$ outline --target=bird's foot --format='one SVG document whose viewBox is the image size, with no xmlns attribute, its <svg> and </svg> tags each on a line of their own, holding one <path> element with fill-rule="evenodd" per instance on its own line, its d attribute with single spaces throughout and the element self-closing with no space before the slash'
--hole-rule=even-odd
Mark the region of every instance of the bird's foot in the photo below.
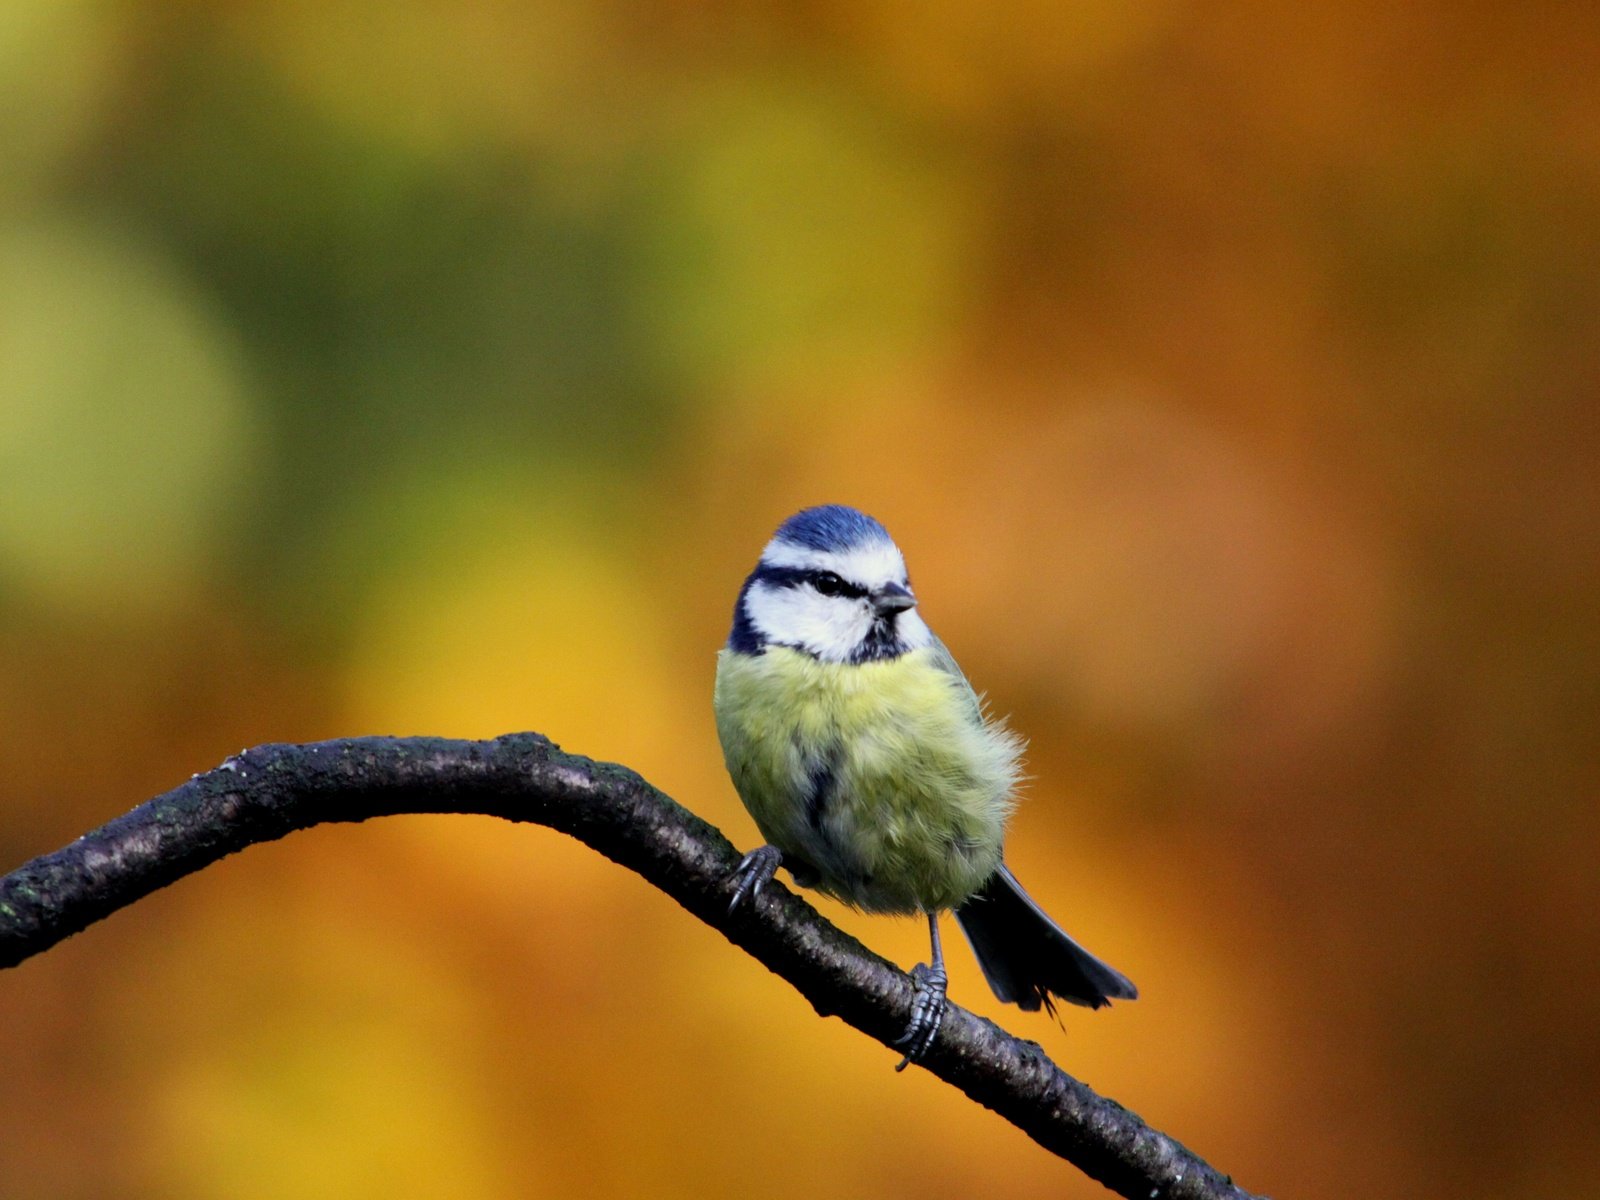
<svg viewBox="0 0 1600 1200">
<path fill-rule="evenodd" d="M 910 1021 L 904 1033 L 893 1044 L 905 1051 L 905 1057 L 895 1068 L 898 1073 L 922 1057 L 932 1045 L 942 1023 L 946 1007 L 947 975 L 941 963 L 931 965 L 917 964 L 910 973 L 914 989 L 914 995 Z"/>
<path fill-rule="evenodd" d="M 738 867 L 729 878 L 735 885 L 733 895 L 728 906 L 728 911 L 731 915 L 747 901 L 758 899 L 762 890 L 775 874 L 782 860 L 782 853 L 775 846 L 763 845 L 745 855 Z"/>
</svg>

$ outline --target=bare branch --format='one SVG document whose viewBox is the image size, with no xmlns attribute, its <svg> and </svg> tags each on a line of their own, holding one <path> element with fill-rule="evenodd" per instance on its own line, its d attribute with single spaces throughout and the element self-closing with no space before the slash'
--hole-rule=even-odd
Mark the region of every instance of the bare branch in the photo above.
<svg viewBox="0 0 1600 1200">
<path fill-rule="evenodd" d="M 479 742 L 426 738 L 361 738 L 305 745 L 266 745 L 248 751 L 0 879 L 0 967 L 14 966 L 140 898 L 237 850 L 324 822 L 348 822 L 401 813 L 475 813 L 540 824 L 568 834 L 649 881 L 799 990 L 822 1015 L 834 1015 L 888 1046 L 906 1026 L 913 991 L 906 975 L 827 922 L 806 902 L 776 884 L 734 918 L 726 912 L 738 853 L 720 833 L 624 767 L 566 754 L 540 735 L 525 733 Z M 952 1004 L 935 1044 L 921 1064 L 1111 1189 L 1136 1200 L 1228 1197 L 1247 1200 L 1249 1195 L 1178 1143 L 1058 1069 L 1039 1048 Z"/>
</svg>

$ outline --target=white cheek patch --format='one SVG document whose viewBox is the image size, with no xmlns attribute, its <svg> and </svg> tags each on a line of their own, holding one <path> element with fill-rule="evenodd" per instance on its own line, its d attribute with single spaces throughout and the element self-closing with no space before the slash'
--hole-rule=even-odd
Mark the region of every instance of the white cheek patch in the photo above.
<svg viewBox="0 0 1600 1200">
<path fill-rule="evenodd" d="M 928 645 L 933 641 L 933 634 L 916 610 L 910 610 L 901 614 L 896 620 L 895 630 L 900 640 L 910 649 L 919 649 Z"/>
<path fill-rule="evenodd" d="M 771 566 L 807 570 L 827 570 L 871 590 L 904 580 L 906 576 L 903 556 L 893 542 L 878 537 L 841 551 L 823 551 L 774 538 L 763 551 L 762 562 Z"/>
<path fill-rule="evenodd" d="M 746 592 L 745 603 L 747 615 L 765 641 L 799 647 L 826 661 L 843 662 L 848 660 L 870 631 L 873 619 L 870 609 L 864 602 L 846 597 L 825 597 L 808 587 L 777 587 L 758 581 Z"/>
</svg>

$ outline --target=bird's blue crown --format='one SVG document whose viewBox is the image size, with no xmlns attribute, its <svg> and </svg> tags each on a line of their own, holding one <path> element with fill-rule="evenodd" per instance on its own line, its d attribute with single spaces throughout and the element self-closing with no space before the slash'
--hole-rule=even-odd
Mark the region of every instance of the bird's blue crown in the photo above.
<svg viewBox="0 0 1600 1200">
<path fill-rule="evenodd" d="M 888 532 L 877 520 L 849 506 L 829 504 L 805 509 L 788 518 L 775 533 L 778 540 L 824 552 L 844 551 L 869 540 L 890 540 Z"/>
</svg>

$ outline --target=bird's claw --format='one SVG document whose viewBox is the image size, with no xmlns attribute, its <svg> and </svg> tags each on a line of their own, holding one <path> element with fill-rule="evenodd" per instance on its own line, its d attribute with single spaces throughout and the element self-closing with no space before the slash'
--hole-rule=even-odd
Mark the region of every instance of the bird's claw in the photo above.
<svg viewBox="0 0 1600 1200">
<path fill-rule="evenodd" d="M 727 911 L 731 915 L 748 900 L 754 901 L 759 898 L 762 890 L 775 874 L 782 860 L 782 852 L 772 845 L 763 845 L 745 855 L 736 869 L 730 877 L 735 886 Z"/>
<path fill-rule="evenodd" d="M 946 1006 L 947 974 L 940 965 L 917 964 L 910 973 L 914 991 L 910 1020 L 904 1033 L 894 1042 L 894 1046 L 904 1050 L 905 1056 L 895 1069 L 898 1073 L 922 1057 L 931 1047 L 942 1024 Z"/>
</svg>

